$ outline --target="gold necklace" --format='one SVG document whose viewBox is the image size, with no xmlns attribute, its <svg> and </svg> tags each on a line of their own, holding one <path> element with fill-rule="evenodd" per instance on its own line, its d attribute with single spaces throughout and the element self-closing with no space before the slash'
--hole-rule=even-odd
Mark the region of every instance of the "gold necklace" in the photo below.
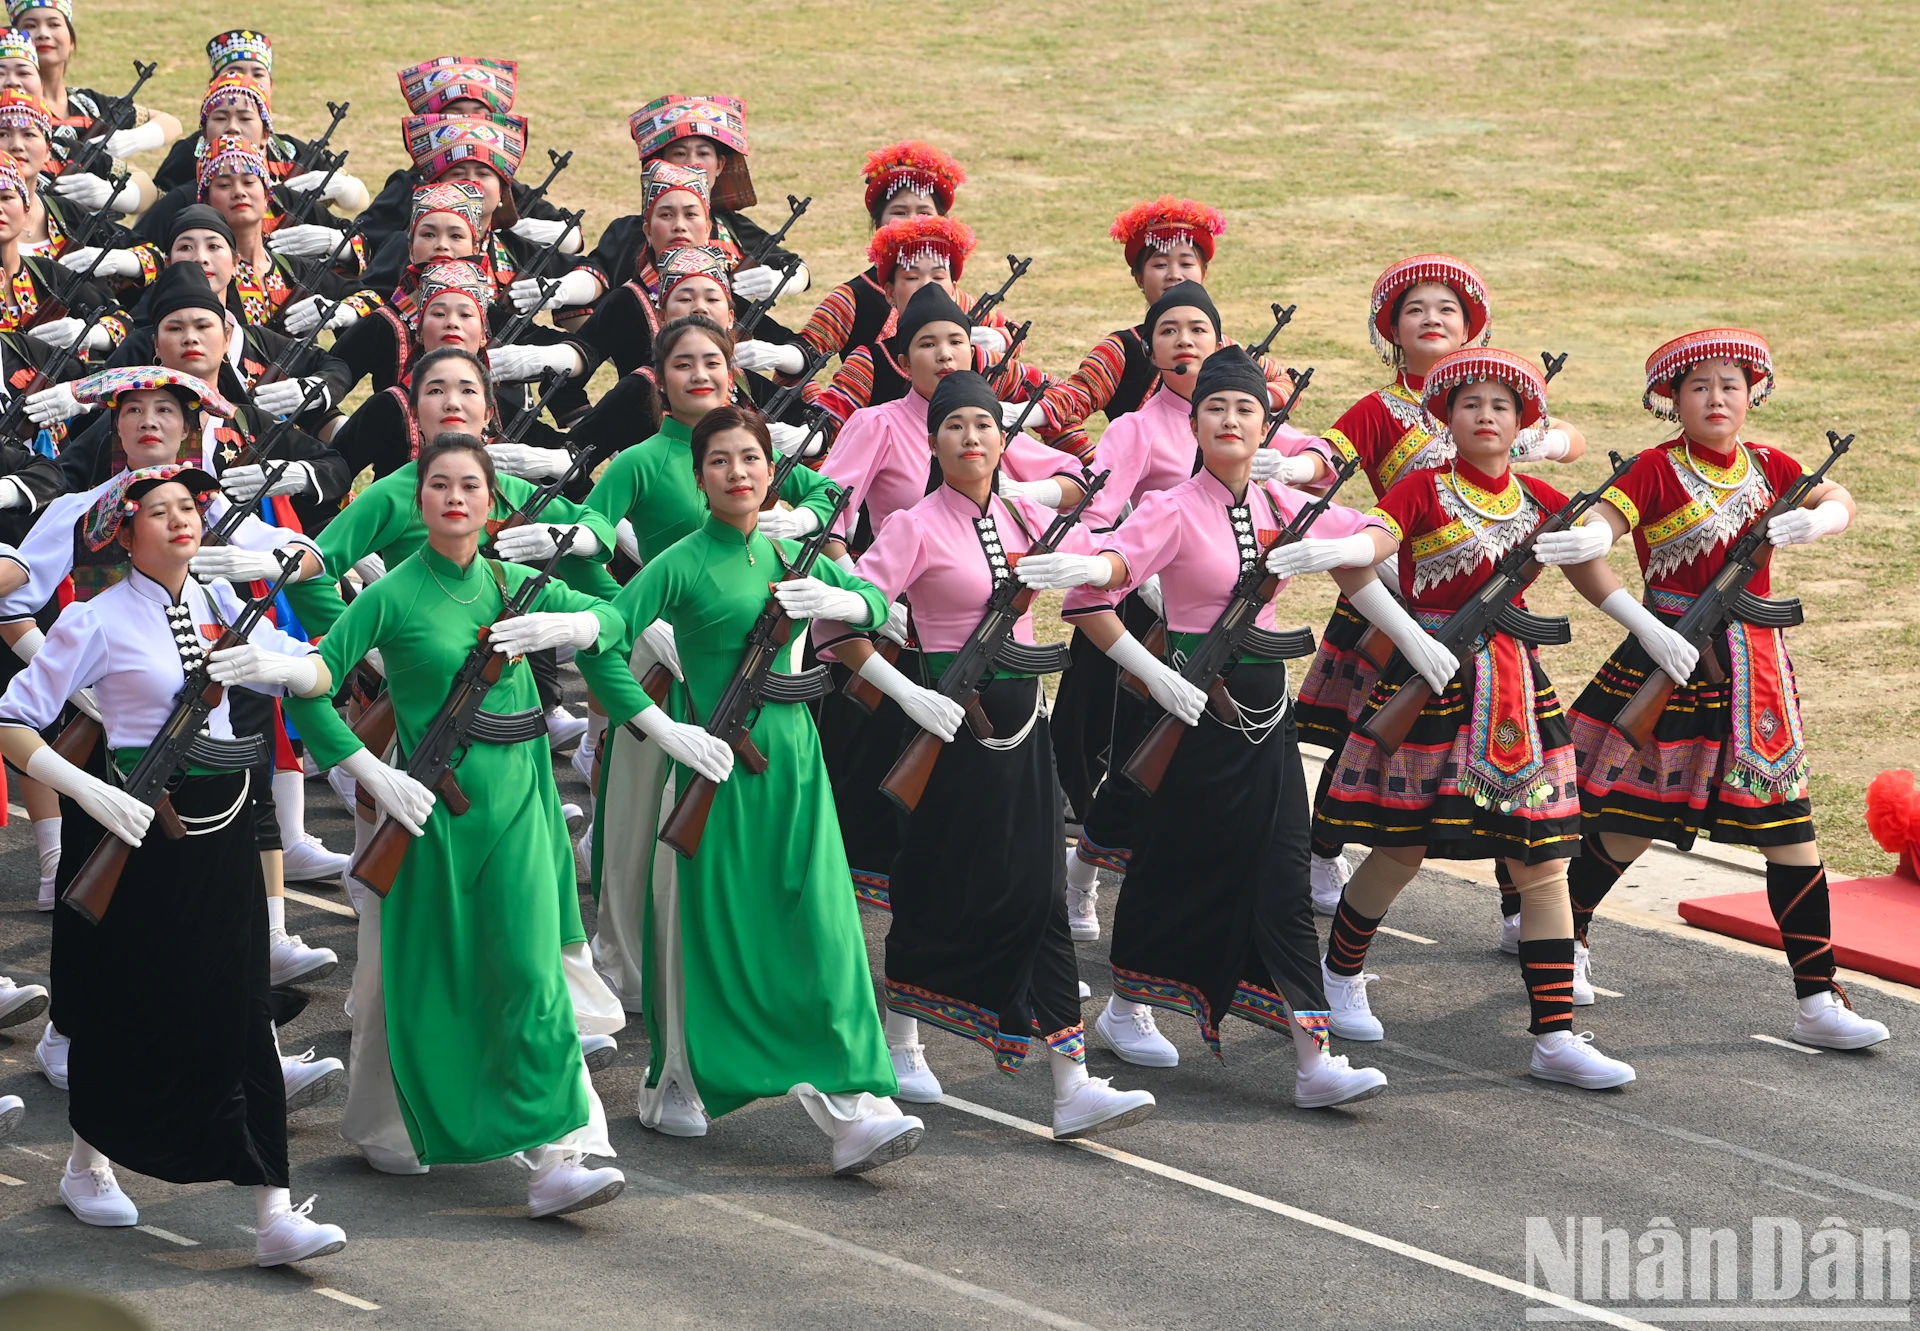
<svg viewBox="0 0 1920 1331">
<path fill-rule="evenodd" d="M 463 606 L 475 604 L 485 589 L 485 582 L 469 599 L 462 600 L 456 596 L 447 588 L 431 565 L 423 559 L 430 575 L 450 601 Z"/>
</svg>

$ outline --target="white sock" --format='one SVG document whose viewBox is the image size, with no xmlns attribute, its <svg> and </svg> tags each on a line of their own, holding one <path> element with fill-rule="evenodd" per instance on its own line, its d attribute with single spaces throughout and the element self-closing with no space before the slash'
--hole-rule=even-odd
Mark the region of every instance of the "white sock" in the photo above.
<svg viewBox="0 0 1920 1331">
<path fill-rule="evenodd" d="M 1810 1019 L 1815 1018 L 1827 1010 L 1835 1000 L 1832 991 L 1823 991 L 1797 1000 L 1800 1016 Z"/>
<path fill-rule="evenodd" d="M 1536 1036 L 1537 1045 L 1548 1050 L 1557 1050 L 1571 1041 L 1573 1037 L 1570 1031 L 1564 1030 L 1554 1030 Z"/>
<path fill-rule="evenodd" d="M 270 1022 L 270 1032 L 274 1041 L 277 1055 L 284 1056 L 279 1045 L 277 1023 Z"/>
<path fill-rule="evenodd" d="M 80 1174 L 92 1168 L 111 1166 L 107 1157 L 89 1144 L 76 1133 L 72 1138 L 72 1149 L 66 1170 L 71 1174 Z"/>
<path fill-rule="evenodd" d="M 549 1174 L 558 1167 L 579 1161 L 582 1155 L 579 1151 L 550 1144 L 521 1153 L 537 1180 Z"/>
<path fill-rule="evenodd" d="M 271 780 L 271 790 L 282 846 L 290 850 L 304 838 L 305 787 L 303 774 L 297 771 L 283 772 L 276 771 Z"/>
<path fill-rule="evenodd" d="M 1053 1079 L 1055 1100 L 1065 1100 L 1089 1080 L 1084 1061 L 1075 1059 L 1050 1049 L 1049 1058 Z"/>
<path fill-rule="evenodd" d="M 266 900 L 270 937 L 279 937 L 285 934 L 284 920 L 285 900 L 283 896 L 268 896 Z"/>
<path fill-rule="evenodd" d="M 59 868 L 61 839 L 63 820 L 59 815 L 35 821 L 32 824 L 39 860 L 40 876 L 45 880 L 55 876 Z"/>
<path fill-rule="evenodd" d="M 1069 887 L 1075 890 L 1084 892 L 1096 887 L 1098 879 L 1098 867 L 1084 859 L 1076 849 L 1068 854 L 1067 865 L 1067 882 Z"/>
<path fill-rule="evenodd" d="M 1290 1033 L 1296 1053 L 1299 1075 L 1309 1075 L 1320 1067 L 1327 1057 L 1326 1052 L 1312 1034 L 1295 1021 L 1289 1021 Z"/>
<path fill-rule="evenodd" d="M 1114 994 L 1109 999 L 1108 1010 L 1109 1014 L 1117 1018 L 1129 1018 L 1140 1012 L 1147 1010 L 1148 1005 L 1133 1002 Z"/>
<path fill-rule="evenodd" d="M 884 1022 L 886 1042 L 890 1050 L 899 1049 L 918 1044 L 918 1034 L 917 1019 L 901 1014 L 890 1009 L 885 1012 Z"/>
<path fill-rule="evenodd" d="M 263 1230 L 267 1228 L 275 1215 L 291 1211 L 290 1193 L 287 1188 L 257 1185 L 253 1188 L 256 1204 L 257 1228 Z"/>
</svg>

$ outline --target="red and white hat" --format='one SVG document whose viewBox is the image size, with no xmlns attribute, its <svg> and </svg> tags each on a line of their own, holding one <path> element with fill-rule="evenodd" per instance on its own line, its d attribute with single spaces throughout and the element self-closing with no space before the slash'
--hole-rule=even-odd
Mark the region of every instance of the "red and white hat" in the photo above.
<svg viewBox="0 0 1920 1331">
<path fill-rule="evenodd" d="M 869 247 L 869 256 L 881 280 L 889 280 L 901 265 L 913 266 L 928 258 L 944 259 L 953 280 L 961 278 L 965 262 L 975 247 L 975 237 L 970 228 L 954 219 L 942 216 L 921 216 L 892 222 L 876 230 Z"/>
<path fill-rule="evenodd" d="M 400 70 L 396 75 L 402 94 L 412 113 L 418 115 L 441 114 L 450 102 L 458 100 L 477 100 L 493 115 L 511 112 L 517 87 L 517 61 L 448 55 Z"/>
<path fill-rule="evenodd" d="M 1227 224 L 1218 210 L 1198 202 L 1167 195 L 1137 204 L 1118 215 L 1110 229 L 1110 238 L 1123 243 L 1126 261 L 1132 267 L 1146 248 L 1167 251 L 1177 244 L 1190 244 L 1199 252 L 1204 262 L 1211 264 L 1214 255 L 1216 238 L 1224 233 Z"/>
<path fill-rule="evenodd" d="M 1432 414 L 1444 420 L 1447 397 L 1456 389 L 1470 384 L 1491 381 L 1499 382 L 1514 390 L 1520 401 L 1520 428 L 1524 429 L 1539 423 L 1547 414 L 1547 385 L 1540 368 L 1530 361 L 1507 351 L 1489 348 L 1467 348 L 1447 354 L 1434 365 L 1425 378 L 1422 393 L 1422 404 Z"/>
<path fill-rule="evenodd" d="M 871 214 L 903 189 L 931 197 L 939 213 L 944 214 L 951 209 L 958 186 L 966 182 L 966 173 L 954 159 L 932 145 L 922 141 L 905 140 L 869 153 L 862 167 L 865 184 L 865 206 Z"/>
<path fill-rule="evenodd" d="M 1646 385 L 1642 404 L 1656 416 L 1670 421 L 1678 417 L 1671 390 L 1675 379 L 1697 364 L 1712 360 L 1730 360 L 1744 368 L 1748 379 L 1750 405 L 1758 405 L 1769 397 L 1776 383 L 1769 345 L 1759 334 L 1737 328 L 1716 328 L 1692 332 L 1668 341 L 1653 352 L 1646 361 Z"/>
<path fill-rule="evenodd" d="M 1452 289 L 1463 304 L 1467 320 L 1468 341 L 1485 346 L 1490 338 L 1491 302 L 1484 280 L 1470 264 L 1446 254 L 1421 254 L 1398 261 L 1383 272 L 1374 285 L 1369 312 L 1369 337 L 1377 353 L 1389 364 L 1394 363 L 1393 314 L 1395 301 L 1407 290 L 1421 283 L 1440 283 Z"/>
<path fill-rule="evenodd" d="M 489 305 L 495 295 L 493 284 L 476 261 L 469 259 L 446 259 L 434 263 L 420 273 L 415 308 L 423 313 L 431 302 L 441 295 L 452 292 L 467 296 L 481 311 L 483 329 Z"/>
</svg>

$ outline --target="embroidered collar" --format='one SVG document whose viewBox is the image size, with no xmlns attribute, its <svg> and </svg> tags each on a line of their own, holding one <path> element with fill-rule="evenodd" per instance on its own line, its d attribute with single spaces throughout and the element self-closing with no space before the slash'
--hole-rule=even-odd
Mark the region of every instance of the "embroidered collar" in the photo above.
<svg viewBox="0 0 1920 1331">
<path fill-rule="evenodd" d="M 1752 469 L 1751 454 L 1744 443 L 1735 441 L 1733 453 L 1724 460 L 1704 446 L 1698 446 L 1682 434 L 1680 448 L 1676 451 L 1690 470 L 1703 481 L 1716 490 L 1732 490 L 1744 482 Z"/>
<path fill-rule="evenodd" d="M 1503 521 L 1515 515 L 1523 504 L 1523 488 L 1511 468 L 1497 479 L 1456 455 L 1452 469 L 1441 479 L 1468 508 L 1488 521 Z"/>
</svg>

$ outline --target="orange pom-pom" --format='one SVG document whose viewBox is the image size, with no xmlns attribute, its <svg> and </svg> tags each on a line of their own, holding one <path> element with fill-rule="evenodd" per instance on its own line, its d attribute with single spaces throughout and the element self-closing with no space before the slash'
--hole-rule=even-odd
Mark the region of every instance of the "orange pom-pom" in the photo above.
<svg viewBox="0 0 1920 1331">
<path fill-rule="evenodd" d="M 1866 822 L 1870 833 L 1882 849 L 1890 853 L 1901 853 L 1920 838 L 1920 791 L 1915 790 L 1915 773 L 1905 769 L 1893 769 L 1880 773 L 1869 785 L 1866 797 Z"/>
<path fill-rule="evenodd" d="M 968 180 L 965 172 L 953 158 L 925 141 L 907 140 L 870 152 L 863 165 L 862 173 L 866 183 L 865 204 L 870 212 L 902 188 L 910 188 L 933 197 L 939 211 L 943 214 L 951 209 L 957 188 Z"/>
<path fill-rule="evenodd" d="M 1199 251 L 1204 261 L 1210 263 L 1215 252 L 1215 238 L 1224 233 L 1226 222 L 1218 210 L 1198 202 L 1167 195 L 1133 206 L 1117 216 L 1110 230 L 1111 238 L 1124 244 L 1126 260 L 1131 265 L 1148 244 L 1162 247 L 1177 242 L 1191 243 Z"/>
<path fill-rule="evenodd" d="M 973 232 L 964 224 L 945 216 L 920 216 L 890 223 L 876 231 L 869 247 L 869 256 L 881 280 L 890 280 L 900 263 L 917 261 L 921 256 L 931 254 L 945 258 L 952 279 L 959 280 L 966 260 L 976 245 Z"/>
</svg>

